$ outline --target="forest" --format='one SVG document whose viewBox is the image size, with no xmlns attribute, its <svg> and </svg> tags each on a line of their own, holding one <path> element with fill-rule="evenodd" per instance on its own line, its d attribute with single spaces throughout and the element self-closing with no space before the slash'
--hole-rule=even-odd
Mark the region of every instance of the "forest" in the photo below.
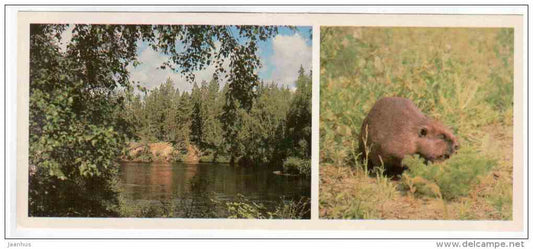
<svg viewBox="0 0 533 249">
<path fill-rule="evenodd" d="M 191 93 L 174 88 L 173 83 L 170 79 L 151 91 L 135 95 L 125 105 L 124 119 L 129 119 L 135 130 L 133 148 L 142 146 L 140 153 L 133 155 L 127 153 L 125 160 L 149 161 L 158 160 L 180 161 L 197 160 L 204 162 L 224 162 L 246 166 L 282 165 L 288 159 L 292 162 L 310 158 L 311 86 L 310 74 L 306 74 L 301 67 L 295 90 L 279 86 L 273 82 L 269 84 L 261 82 L 254 91 L 256 96 L 249 111 L 240 109 L 232 120 L 225 119 L 224 110 L 228 85 L 221 88 L 216 79 L 209 82 L 194 83 Z M 148 145 L 162 142 L 169 144 L 177 150 L 170 158 L 154 158 Z M 296 173 L 310 174 L 310 165 L 302 165 L 298 163 L 286 171 L 297 171 Z"/>
<path fill-rule="evenodd" d="M 258 43 L 278 34 L 278 26 L 143 25 L 103 25 L 75 24 L 66 52 L 60 49 L 59 44 L 68 25 L 50 24 L 31 24 L 30 28 L 29 175 L 29 216 L 74 217 L 123 217 L 118 186 L 119 160 L 154 160 L 153 154 L 143 153 L 131 158 L 132 145 L 169 144 L 178 152 L 172 154 L 171 161 L 181 161 L 192 151 L 203 161 L 225 162 L 248 167 L 274 167 L 287 173 L 310 175 L 311 108 L 311 73 L 300 69 L 295 88 L 279 87 L 275 82 L 263 83 L 256 74 L 262 63 L 257 55 Z M 128 66 L 139 64 L 136 53 L 139 41 L 147 42 L 152 49 L 169 56 L 169 60 L 162 65 L 182 74 L 193 87 L 191 92 L 180 92 L 170 79 L 151 91 L 130 80 Z M 215 65 L 216 69 L 210 82 L 196 82 L 194 73 L 210 65 Z M 177 49 L 178 44 L 184 44 L 184 50 Z"/>
</svg>

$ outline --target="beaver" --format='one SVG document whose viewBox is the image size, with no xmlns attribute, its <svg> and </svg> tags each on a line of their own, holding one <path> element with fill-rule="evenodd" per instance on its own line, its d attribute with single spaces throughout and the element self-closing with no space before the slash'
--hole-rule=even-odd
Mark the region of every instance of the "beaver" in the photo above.
<svg viewBox="0 0 533 249">
<path fill-rule="evenodd" d="M 426 116 L 408 99 L 397 97 L 388 97 L 380 99 L 376 102 L 364 120 L 361 129 L 359 136 L 359 151 L 362 152 L 362 158 L 367 160 L 369 169 L 376 166 L 384 165 L 386 175 L 393 175 L 401 174 L 405 168 L 402 164 L 403 158 L 407 155 L 412 155 L 417 154 L 427 162 L 441 161 L 447 159 L 459 149 L 459 145 L 456 138 L 449 129 L 437 121 Z"/>
</svg>

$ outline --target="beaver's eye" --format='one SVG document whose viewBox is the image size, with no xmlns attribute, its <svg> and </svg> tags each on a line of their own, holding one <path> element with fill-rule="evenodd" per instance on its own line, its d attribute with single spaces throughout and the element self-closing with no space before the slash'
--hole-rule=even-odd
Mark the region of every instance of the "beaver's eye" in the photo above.
<svg viewBox="0 0 533 249">
<path fill-rule="evenodd" d="M 419 136 L 421 137 L 425 137 L 427 134 L 427 128 L 421 128 L 419 132 Z"/>
<path fill-rule="evenodd" d="M 439 139 L 446 140 L 446 135 L 442 134 L 439 134 L 438 137 Z"/>
</svg>

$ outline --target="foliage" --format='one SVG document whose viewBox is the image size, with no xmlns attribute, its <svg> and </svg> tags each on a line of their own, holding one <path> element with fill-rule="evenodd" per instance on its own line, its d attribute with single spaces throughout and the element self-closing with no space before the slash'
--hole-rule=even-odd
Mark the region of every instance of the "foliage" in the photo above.
<svg viewBox="0 0 533 249">
<path fill-rule="evenodd" d="M 114 178 L 117 172 L 115 161 L 121 151 L 126 138 L 132 134 L 124 119 L 116 114 L 121 111 L 124 98 L 114 92 L 117 87 L 127 85 L 123 69 L 128 64 L 123 61 L 130 59 L 134 51 L 126 44 L 117 45 L 100 33 L 101 29 L 91 30 L 79 27 L 66 54 L 61 53 L 57 45 L 59 34 L 65 27 L 61 25 L 41 25 L 35 24 L 30 26 L 30 154 L 29 163 L 36 173 L 30 174 L 29 185 L 29 216 L 110 216 L 115 215 L 112 209 L 117 203 L 115 196 Z"/>
<path fill-rule="evenodd" d="M 171 143 L 183 154 L 187 153 L 187 148 L 192 145 L 196 146 L 201 152 L 200 161 L 227 161 L 227 157 L 256 165 L 262 165 L 267 164 L 280 166 L 285 158 L 289 156 L 297 157 L 303 160 L 310 161 L 311 117 L 311 78 L 301 68 L 294 92 L 285 87 L 281 87 L 273 83 L 269 84 L 261 83 L 257 88 L 257 95 L 250 110 L 238 109 L 234 123 L 238 132 L 230 139 L 223 137 L 223 112 L 228 85 L 221 90 L 217 81 L 203 82 L 200 87 L 195 83 L 191 92 L 180 92 L 174 89 L 173 83 L 169 80 L 165 83 L 146 93 L 143 102 L 139 95 L 126 104 L 127 110 L 125 116 L 133 116 L 137 118 L 136 127 L 138 136 L 140 141 L 162 141 Z"/>
<path fill-rule="evenodd" d="M 171 56 L 169 61 L 163 67 L 169 67 L 186 75 L 189 81 L 194 82 L 194 72 L 205 68 L 210 65 L 214 64 L 216 69 L 213 76 L 216 81 L 227 70 L 223 67 L 224 61 L 229 60 L 230 71 L 225 76 L 228 80 L 229 89 L 228 102 L 237 101 L 246 109 L 250 109 L 254 96 L 254 89 L 258 83 L 257 70 L 261 64 L 259 58 L 256 54 L 258 47 L 258 42 L 267 40 L 277 34 L 278 26 L 244 26 L 240 25 L 234 26 L 192 25 L 181 26 L 175 25 L 158 25 L 151 27 L 158 32 L 146 33 L 143 38 L 154 43 L 151 47 Z M 181 42 L 187 48 L 182 51 L 178 51 L 178 46 Z"/>
<path fill-rule="evenodd" d="M 230 143 L 234 143 L 234 146 L 228 143 L 228 147 L 234 149 L 229 151 L 231 157 L 238 155 L 253 162 L 258 165 L 268 163 L 279 165 L 281 160 L 280 156 L 283 142 L 287 137 L 287 133 L 283 130 L 286 125 L 286 116 L 289 109 L 290 100 L 294 95 L 286 88 L 280 88 L 273 84 L 269 85 L 261 84 L 258 89 L 260 94 L 249 113 L 242 110 L 238 112 L 238 122 L 234 122 L 239 125 L 240 129 L 233 141 L 225 140 Z"/>
<path fill-rule="evenodd" d="M 287 124 L 286 126 L 289 150 L 288 155 L 304 158 L 311 158 L 311 125 L 312 109 L 311 111 L 312 103 L 311 99 L 312 97 L 312 87 L 311 72 L 307 75 L 306 75 L 302 66 L 299 70 L 299 75 L 296 82 L 296 90 L 295 95 L 291 102 L 287 117 Z"/>
<path fill-rule="evenodd" d="M 289 157 L 284 161 L 283 166 L 283 171 L 290 174 L 300 174 L 305 175 L 309 177 L 311 174 L 311 162 L 308 160 L 301 159 L 297 157 Z"/>
<path fill-rule="evenodd" d="M 184 131 L 190 128 L 186 123 L 173 120 L 174 112 L 163 113 L 156 111 L 152 112 L 161 116 L 143 117 L 144 113 L 134 112 L 132 116 L 124 116 L 125 110 L 133 110 L 142 100 L 132 94 L 135 83 L 129 81 L 128 66 L 138 64 L 136 56 L 138 41 L 145 41 L 154 49 L 168 55 L 170 59 L 161 67 L 168 67 L 185 74 L 190 81 L 194 81 L 194 71 L 203 69 L 210 65 L 216 65 L 215 79 L 224 73 L 229 85 L 226 95 L 230 100 L 249 110 L 255 98 L 254 88 L 258 86 L 257 73 L 260 62 L 257 56 L 257 43 L 268 39 L 277 33 L 277 27 L 271 26 L 143 25 L 101 25 L 79 24 L 73 25 L 72 37 L 66 51 L 61 51 L 58 45 L 66 25 L 32 24 L 30 28 L 30 156 L 29 161 L 31 172 L 29 182 L 29 216 L 108 216 L 117 214 L 112 210 L 118 205 L 114 183 L 117 171 L 116 160 L 128 141 L 133 138 L 138 128 L 142 127 L 140 134 L 149 134 L 154 136 L 143 136 L 149 140 L 183 139 L 182 144 L 189 141 Z M 176 112 L 188 112 L 193 109 L 189 97 L 181 99 Z M 158 98 L 146 99 L 148 108 L 166 106 L 176 107 L 175 103 L 162 103 Z M 169 90 L 167 84 L 160 88 L 159 96 L 179 95 Z M 162 128 L 178 123 L 175 133 L 164 133 Z M 229 62 L 229 72 L 222 66 L 225 61 Z M 186 48 L 182 51 L 177 49 L 180 43 Z M 144 121 L 136 124 L 138 117 Z M 227 113 L 233 109 L 226 108 Z"/>
<path fill-rule="evenodd" d="M 58 45 L 66 25 L 35 24 L 30 26 L 30 147 L 29 216 L 116 216 L 118 202 L 116 190 L 117 158 L 124 152 L 128 142 L 140 140 L 144 144 L 169 141 L 180 153 L 173 155 L 179 160 L 191 147 L 197 147 L 214 161 L 239 158 L 245 155 L 258 163 L 283 160 L 288 153 L 279 152 L 288 148 L 279 146 L 285 138 L 286 115 L 292 94 L 286 89 L 260 84 L 257 73 L 261 63 L 257 55 L 258 43 L 274 36 L 278 28 L 273 26 L 151 25 L 102 25 L 80 24 L 72 25 L 72 38 L 65 52 Z M 169 60 L 160 66 L 183 74 L 189 82 L 194 83 L 194 72 L 212 65 L 216 68 L 211 82 L 195 86 L 191 94 L 177 91 L 170 80 L 150 92 L 129 79 L 128 66 L 137 66 L 137 47 L 140 41 L 146 42 L 151 48 L 168 56 Z M 141 154 L 142 160 L 154 160 L 146 150 Z M 133 94 L 135 86 L 143 92 L 145 96 Z M 219 82 L 223 76 L 226 83 L 221 92 Z M 264 125 L 255 128 L 256 123 L 264 121 Z M 260 149 L 251 150 L 255 145 Z"/>
<path fill-rule="evenodd" d="M 403 160 L 405 164 L 410 169 L 402 175 L 403 185 L 408 185 L 409 189 L 413 192 L 429 195 L 441 195 L 442 198 L 449 200 L 468 195 L 474 185 L 479 183 L 479 177 L 488 173 L 496 164 L 495 160 L 481 157 L 476 153 L 471 152 L 469 153 L 462 153 L 449 159 L 445 162 L 437 164 L 431 164 L 427 165 L 417 156 L 410 156 Z M 407 182 L 413 182 L 410 184 Z"/>
</svg>

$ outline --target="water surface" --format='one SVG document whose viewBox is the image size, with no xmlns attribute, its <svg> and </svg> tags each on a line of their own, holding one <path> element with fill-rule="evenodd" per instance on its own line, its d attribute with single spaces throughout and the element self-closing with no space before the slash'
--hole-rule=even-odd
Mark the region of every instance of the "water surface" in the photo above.
<svg viewBox="0 0 533 249">
<path fill-rule="evenodd" d="M 130 201 L 167 201 L 185 198 L 204 197 L 204 201 L 197 205 L 210 205 L 208 198 L 220 201 L 230 201 L 237 200 L 239 195 L 243 195 L 246 199 L 265 206 L 272 210 L 284 200 L 298 200 L 302 197 L 310 197 L 310 179 L 305 177 L 285 176 L 273 174 L 273 169 L 266 167 L 243 167 L 212 163 L 189 164 L 183 163 L 137 163 L 123 162 L 120 169 L 122 196 Z"/>
</svg>

